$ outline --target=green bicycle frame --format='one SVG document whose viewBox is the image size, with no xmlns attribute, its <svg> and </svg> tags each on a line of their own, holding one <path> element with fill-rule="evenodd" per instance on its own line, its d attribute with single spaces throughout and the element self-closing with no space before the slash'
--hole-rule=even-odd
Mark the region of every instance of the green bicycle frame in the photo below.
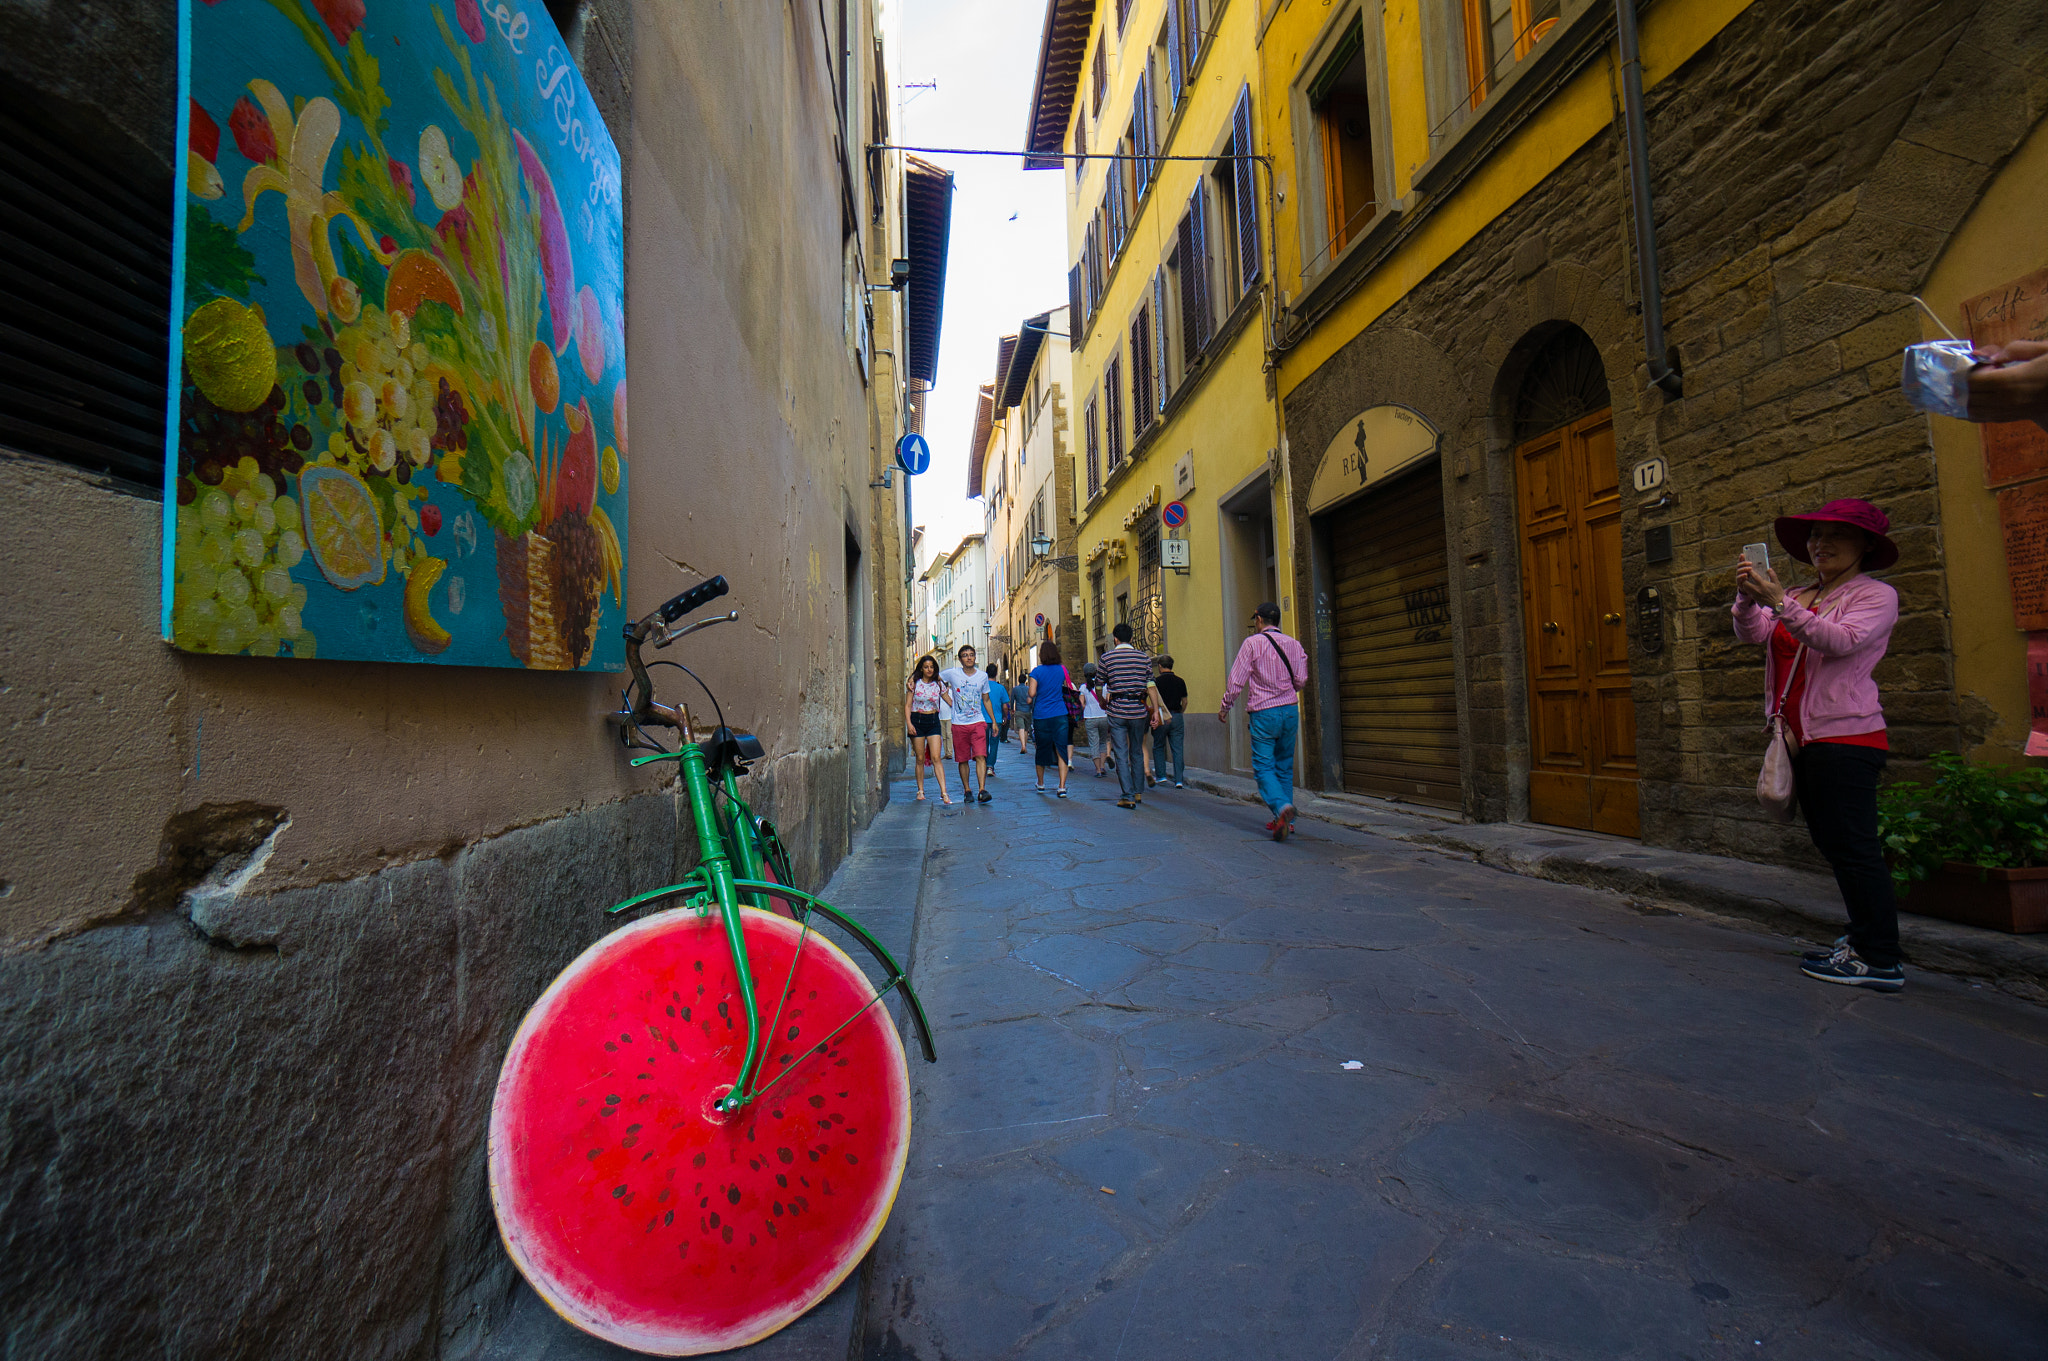
<svg viewBox="0 0 2048 1361">
<path fill-rule="evenodd" d="M 747 1027 L 747 1046 L 744 1061 L 729 1093 L 716 1104 L 728 1114 L 741 1108 L 759 1094 L 754 1085 L 763 1062 L 759 1010 L 740 917 L 740 902 L 768 911 L 770 893 L 800 907 L 800 916 L 814 910 L 850 933 L 883 964 L 889 976 L 877 996 L 892 988 L 904 995 L 928 1062 L 936 1060 L 928 1020 L 904 970 L 872 934 L 850 918 L 810 894 L 767 881 L 761 872 L 765 850 L 750 807 L 738 796 L 735 774 L 729 766 L 723 771 L 723 787 L 731 808 L 731 835 L 721 826 L 704 752 L 699 744 L 685 742 L 678 751 L 634 759 L 634 767 L 665 760 L 677 761 L 699 847 L 699 868 L 682 882 L 636 895 L 609 908 L 612 914 L 680 894 L 692 894 L 692 905 L 704 908 L 717 904 L 734 963 Z"/>
<path fill-rule="evenodd" d="M 727 941 L 734 961 L 747 1028 L 747 1046 L 744 1060 L 730 1092 L 716 1104 L 727 1113 L 738 1110 L 750 1096 L 761 1058 L 759 1013 L 740 917 L 736 878 L 758 875 L 736 876 L 723 832 L 720 828 L 703 750 L 697 743 L 683 742 L 679 751 L 635 759 L 634 766 L 667 759 L 678 761 L 699 847 L 701 882 L 719 906 Z M 756 857 L 750 835 L 736 838 L 743 860 Z M 749 902 L 765 908 L 765 900 L 760 894 L 749 894 Z"/>
</svg>

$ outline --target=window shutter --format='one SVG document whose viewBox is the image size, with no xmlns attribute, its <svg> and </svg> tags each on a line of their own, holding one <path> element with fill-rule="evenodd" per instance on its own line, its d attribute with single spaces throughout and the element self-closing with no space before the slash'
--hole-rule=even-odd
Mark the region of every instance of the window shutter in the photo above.
<svg viewBox="0 0 2048 1361">
<path fill-rule="evenodd" d="M 1180 0 L 1168 0 L 1167 15 L 1167 52 L 1168 74 L 1172 108 L 1177 108 L 1183 93 L 1184 73 L 1179 15 Z"/>
<path fill-rule="evenodd" d="M 1173 0 L 1173 4 L 1186 4 L 1186 13 L 1183 20 L 1183 29 L 1187 46 L 1186 65 L 1190 76 L 1200 57 L 1204 36 L 1201 29 L 1200 0 Z"/>
<path fill-rule="evenodd" d="M 1258 217 L 1255 186 L 1255 163 L 1249 159 L 1233 160 L 1235 206 L 1237 219 L 1238 269 L 1241 294 L 1249 290 L 1260 274 Z M 1250 157 L 1253 149 L 1250 95 L 1248 85 L 1242 88 L 1233 117 L 1232 151 L 1241 158 Z"/>
<path fill-rule="evenodd" d="M 1192 277 L 1194 301 L 1190 342 L 1191 353 L 1204 349 L 1211 338 L 1212 317 L 1211 280 L 1212 265 L 1206 209 L 1207 204 L 1206 181 L 1198 182 L 1189 204 L 1189 219 L 1192 229 L 1191 252 L 1184 256 L 1184 271 Z"/>
<path fill-rule="evenodd" d="M 1154 359 L 1157 381 L 1155 394 L 1156 408 L 1162 411 L 1168 391 L 1169 379 L 1166 348 L 1167 324 L 1166 272 L 1163 265 L 1155 274 L 1153 283 Z"/>
<path fill-rule="evenodd" d="M 1141 199 L 1157 170 L 1153 158 L 1156 151 L 1152 94 L 1152 74 L 1149 65 L 1138 81 L 1136 100 L 1136 126 L 1137 154 L 1144 158 L 1136 163 L 1138 194 Z"/>
<path fill-rule="evenodd" d="M 1085 436 L 1088 490 L 1090 499 L 1100 492 L 1102 478 L 1098 432 L 1097 403 L 1092 397 L 1085 409 Z"/>
<path fill-rule="evenodd" d="M 1121 248 L 1123 240 L 1123 162 L 1112 161 L 1110 165 L 1105 201 L 1107 242 L 1106 260 L 1113 262 Z"/>
<path fill-rule="evenodd" d="M 1190 370 L 1199 351 L 1196 320 L 1197 288 L 1195 277 L 1193 225 L 1198 194 L 1190 203 L 1188 214 L 1183 217 L 1178 225 L 1176 256 L 1179 262 L 1179 294 L 1183 371 Z"/>
<path fill-rule="evenodd" d="M 1149 304 L 1140 307 L 1132 326 L 1130 348 L 1132 367 L 1132 414 L 1134 435 L 1150 426 L 1157 410 L 1153 397 L 1154 357 L 1152 313 Z"/>
<path fill-rule="evenodd" d="M 172 197 L 150 184 L 138 185 L 0 113 L 0 440 L 16 449 L 158 489 L 164 485 L 167 351 L 171 320 Z M 185 156 L 180 146 L 176 160 L 181 190 Z M 186 211 L 181 191 L 176 212 Z"/>
<path fill-rule="evenodd" d="M 1121 356 L 1111 359 L 1105 371 L 1104 400 L 1106 459 L 1108 470 L 1113 472 L 1123 462 L 1123 411 Z"/>
<path fill-rule="evenodd" d="M 1068 282 L 1070 318 L 1077 323 L 1084 318 L 1082 303 L 1082 266 L 1078 263 L 1069 270 Z"/>
</svg>

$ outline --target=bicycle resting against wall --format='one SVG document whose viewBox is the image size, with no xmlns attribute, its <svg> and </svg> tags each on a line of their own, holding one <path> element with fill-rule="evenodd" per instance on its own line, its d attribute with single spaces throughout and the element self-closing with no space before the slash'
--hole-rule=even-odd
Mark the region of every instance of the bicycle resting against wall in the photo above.
<svg viewBox="0 0 2048 1361">
<path fill-rule="evenodd" d="M 928 1062 L 936 1059 L 927 1019 L 903 969 L 874 936 L 844 912 L 794 887 L 776 830 L 741 799 L 737 781 L 764 752 L 757 738 L 728 728 L 715 695 L 680 662 L 643 662 L 640 651 L 737 618 L 738 610 L 677 628 L 677 621 L 728 590 L 716 576 L 624 629 L 631 683 L 614 718 L 635 766 L 676 761 L 700 864 L 682 881 L 617 902 L 608 911 L 663 907 L 602 937 L 557 977 L 522 1020 L 501 1070 L 489 1124 L 491 1197 L 508 1253 L 540 1297 L 577 1328 L 623 1346 L 658 1355 L 692 1355 L 745 1345 L 777 1331 L 828 1295 L 857 1265 L 885 1223 L 906 1163 L 910 1126 L 908 1070 L 895 1023 L 882 999 L 900 992 Z M 649 666 L 674 666 L 698 681 L 719 717 L 709 739 L 693 742 L 687 708 L 656 704 Z M 876 985 L 819 927 L 837 926 L 878 962 L 883 980 Z M 681 734 L 674 751 L 651 736 L 665 727 Z"/>
</svg>

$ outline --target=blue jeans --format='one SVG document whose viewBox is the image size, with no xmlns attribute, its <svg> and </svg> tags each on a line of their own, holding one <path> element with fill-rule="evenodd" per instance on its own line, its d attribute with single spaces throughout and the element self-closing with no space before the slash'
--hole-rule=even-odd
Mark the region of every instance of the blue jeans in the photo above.
<svg viewBox="0 0 2048 1361">
<path fill-rule="evenodd" d="M 1125 799 L 1140 799 L 1144 793 L 1143 746 L 1149 726 L 1148 718 L 1124 719 L 1113 717 L 1107 720 L 1111 753 L 1116 757 L 1120 791 Z"/>
<path fill-rule="evenodd" d="M 1249 714 L 1249 729 L 1252 748 L 1252 764 L 1261 798 L 1277 818 L 1282 808 L 1292 803 L 1294 762 L 1299 723 L 1299 705 L 1291 704 L 1253 711 Z"/>
<path fill-rule="evenodd" d="M 1185 714 L 1172 714 L 1166 724 L 1152 732 L 1154 777 L 1163 782 L 1167 779 L 1169 749 L 1171 757 L 1172 779 L 1177 784 L 1184 782 L 1184 746 Z"/>
</svg>

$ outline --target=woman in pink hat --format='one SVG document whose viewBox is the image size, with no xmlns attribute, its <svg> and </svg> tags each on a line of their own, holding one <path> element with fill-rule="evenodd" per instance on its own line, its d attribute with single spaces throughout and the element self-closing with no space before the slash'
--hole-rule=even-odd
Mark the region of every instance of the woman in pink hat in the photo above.
<svg viewBox="0 0 2048 1361">
<path fill-rule="evenodd" d="M 1794 770 L 1797 799 L 1815 845 L 1831 864 L 1848 912 L 1850 929 L 1830 950 L 1806 956 L 1801 972 L 1823 981 L 1896 993 L 1903 986 L 1895 896 L 1878 832 L 1876 792 L 1889 747 L 1873 669 L 1885 654 L 1898 612 L 1896 590 L 1867 573 L 1891 566 L 1899 557 L 1885 514 L 1867 501 L 1834 500 L 1811 514 L 1781 517 L 1775 523 L 1776 537 L 1792 558 L 1814 566 L 1819 580 L 1810 586 L 1788 591 L 1770 569 L 1743 560 L 1737 567 L 1733 625 L 1739 638 L 1766 645 L 1766 714 L 1784 714 L 1795 744 Z"/>
</svg>

